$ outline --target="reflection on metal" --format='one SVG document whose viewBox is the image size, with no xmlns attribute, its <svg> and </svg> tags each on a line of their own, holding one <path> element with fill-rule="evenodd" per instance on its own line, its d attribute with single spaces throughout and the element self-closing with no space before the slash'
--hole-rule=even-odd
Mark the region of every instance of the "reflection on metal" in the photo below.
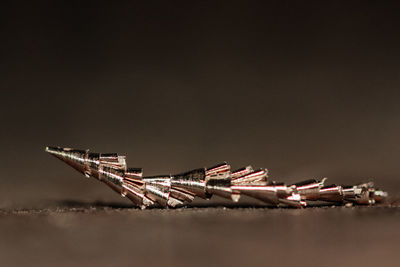
<svg viewBox="0 0 400 267">
<path fill-rule="evenodd" d="M 47 152 L 65 162 L 83 174 L 87 177 L 93 177 L 103 182 L 124 197 L 128 198 L 135 204 L 143 209 L 147 207 L 175 207 L 191 201 L 196 197 L 208 199 L 215 195 L 229 199 L 237 202 L 242 194 L 270 204 L 278 206 L 304 207 L 311 201 L 321 201 L 342 204 L 349 203 L 367 205 L 383 202 L 387 199 L 387 192 L 375 189 L 372 182 L 352 186 L 332 185 L 325 185 L 326 177 L 320 181 L 312 179 L 289 185 L 267 180 L 268 171 L 264 169 L 254 170 L 251 165 L 232 172 L 229 164 L 223 163 L 210 168 L 201 168 L 174 175 L 165 175 L 145 177 L 141 168 L 127 168 L 125 156 L 119 156 L 114 153 L 103 154 L 97 153 L 91 153 L 87 150 L 80 150 L 68 148 L 52 147 L 45 147 Z"/>
</svg>

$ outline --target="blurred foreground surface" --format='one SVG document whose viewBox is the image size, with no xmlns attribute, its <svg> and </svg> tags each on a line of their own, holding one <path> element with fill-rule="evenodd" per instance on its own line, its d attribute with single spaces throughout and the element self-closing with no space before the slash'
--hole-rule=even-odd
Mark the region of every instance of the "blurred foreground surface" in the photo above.
<svg viewBox="0 0 400 267">
<path fill-rule="evenodd" d="M 89 204 L 68 202 L 61 205 L 57 208 L 38 210 L 4 210 L 0 212 L 0 256 L 3 266 L 110 266 L 115 265 L 138 266 L 243 266 L 321 266 L 391 266 L 398 265 L 400 258 L 398 250 L 400 242 L 400 208 L 395 206 L 387 207 L 340 207 L 326 208 L 284 209 L 244 206 L 237 208 L 224 208 L 217 205 L 205 207 L 198 205 L 194 207 L 164 210 L 156 209 L 142 211 L 128 206 L 97 203 Z"/>
</svg>

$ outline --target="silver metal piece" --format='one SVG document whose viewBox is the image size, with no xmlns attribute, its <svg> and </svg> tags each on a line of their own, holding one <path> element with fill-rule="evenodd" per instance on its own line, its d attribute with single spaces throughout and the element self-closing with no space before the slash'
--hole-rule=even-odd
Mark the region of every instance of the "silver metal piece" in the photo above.
<svg viewBox="0 0 400 267">
<path fill-rule="evenodd" d="M 155 206 L 164 207 L 174 207 L 192 202 L 196 196 L 204 199 L 208 199 L 215 195 L 233 200 L 235 202 L 239 201 L 241 195 L 245 195 L 262 201 L 266 203 L 278 206 L 282 205 L 300 208 L 307 206 L 307 202 L 314 201 L 321 201 L 345 204 L 354 204 L 369 205 L 384 202 L 389 195 L 385 192 L 374 188 L 374 184 L 370 182 L 352 186 L 333 185 L 325 186 L 326 177 L 320 181 L 312 179 L 289 185 L 268 180 L 268 169 L 262 169 L 254 170 L 250 165 L 232 172 L 230 166 L 225 162 L 209 168 L 201 168 L 174 175 L 164 175 L 144 177 L 142 168 L 128 168 L 125 156 L 120 156 L 115 153 L 102 154 L 98 153 L 91 153 L 87 150 L 80 150 L 68 148 L 52 147 L 46 147 L 46 151 L 76 169 L 87 177 L 92 177 L 106 184 L 115 191 L 127 198 L 142 209 Z"/>
</svg>

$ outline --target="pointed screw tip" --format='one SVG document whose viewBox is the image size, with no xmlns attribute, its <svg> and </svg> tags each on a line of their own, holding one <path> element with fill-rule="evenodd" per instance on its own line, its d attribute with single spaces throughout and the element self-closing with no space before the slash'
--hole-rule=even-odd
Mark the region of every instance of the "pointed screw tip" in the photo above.
<svg viewBox="0 0 400 267">
<path fill-rule="evenodd" d="M 60 149 L 56 147 L 46 146 L 45 148 L 45 152 L 52 154 L 56 154 Z"/>
</svg>

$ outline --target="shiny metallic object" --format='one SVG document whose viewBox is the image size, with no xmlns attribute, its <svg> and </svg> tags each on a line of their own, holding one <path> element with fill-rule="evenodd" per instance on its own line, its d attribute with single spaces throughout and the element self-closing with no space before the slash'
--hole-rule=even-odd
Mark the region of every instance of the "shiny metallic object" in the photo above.
<svg viewBox="0 0 400 267">
<path fill-rule="evenodd" d="M 231 166 L 225 162 L 209 168 L 201 168 L 173 175 L 143 176 L 142 168 L 128 168 L 125 156 L 120 156 L 115 153 L 92 153 L 88 150 L 54 147 L 46 147 L 46 151 L 76 169 L 87 177 L 93 177 L 106 184 L 115 191 L 123 196 L 128 198 L 135 204 L 143 209 L 149 207 L 176 207 L 193 201 L 196 196 L 207 200 L 215 195 L 238 202 L 242 194 L 275 206 L 306 207 L 311 201 L 321 201 L 329 203 L 345 204 L 349 203 L 363 205 L 370 205 L 386 201 L 387 193 L 374 188 L 374 184 L 370 182 L 352 186 L 334 185 L 325 185 L 326 177 L 320 181 L 312 179 L 289 185 L 268 180 L 268 173 L 267 169 L 254 170 L 251 165 L 231 172 Z"/>
</svg>

